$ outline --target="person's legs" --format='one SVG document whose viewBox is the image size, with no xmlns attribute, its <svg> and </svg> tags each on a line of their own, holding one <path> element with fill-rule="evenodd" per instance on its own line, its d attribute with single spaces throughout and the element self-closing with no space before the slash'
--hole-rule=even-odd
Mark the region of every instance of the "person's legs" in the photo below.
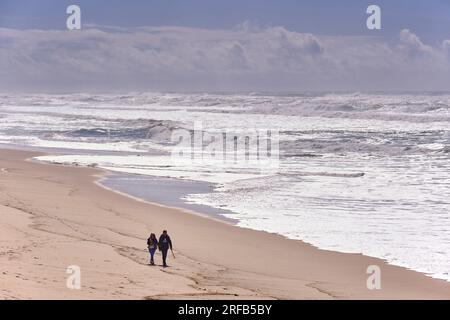
<svg viewBox="0 0 450 320">
<path fill-rule="evenodd" d="M 163 266 L 167 266 L 166 261 L 168 250 L 169 249 L 163 249 L 162 252 Z"/>
<path fill-rule="evenodd" d="M 149 250 L 150 252 L 150 264 L 153 265 L 154 265 L 154 256 L 156 249 L 151 249 Z"/>
</svg>

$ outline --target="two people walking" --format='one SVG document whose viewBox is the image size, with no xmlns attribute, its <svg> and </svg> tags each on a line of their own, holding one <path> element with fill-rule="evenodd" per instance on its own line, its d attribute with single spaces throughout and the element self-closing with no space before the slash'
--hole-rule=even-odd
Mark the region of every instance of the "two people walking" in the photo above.
<svg viewBox="0 0 450 320">
<path fill-rule="evenodd" d="M 154 255 L 157 249 L 162 252 L 163 267 L 167 267 L 167 263 L 166 261 L 169 248 L 172 252 L 172 243 L 171 239 L 166 230 L 164 230 L 159 239 L 158 241 L 156 237 L 156 236 L 153 232 L 147 240 L 147 244 L 150 255 L 150 265 L 154 265 Z"/>
</svg>

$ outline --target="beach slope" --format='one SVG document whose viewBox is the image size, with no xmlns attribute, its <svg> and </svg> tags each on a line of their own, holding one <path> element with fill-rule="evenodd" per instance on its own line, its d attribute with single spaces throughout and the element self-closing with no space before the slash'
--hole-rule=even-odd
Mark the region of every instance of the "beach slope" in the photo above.
<svg viewBox="0 0 450 320">
<path fill-rule="evenodd" d="M 232 225 L 180 210 L 136 200 L 103 188 L 97 182 L 105 173 L 98 169 L 43 164 L 27 160 L 39 153 L 0 149 L 0 299 L 263 299 L 450 299 L 450 283 L 430 278 L 420 273 L 387 264 L 381 260 L 357 254 L 347 254 L 321 250 L 300 241 L 289 240 L 277 235 L 239 228 Z M 148 266 L 146 239 L 150 232 L 158 233 L 167 228 L 174 242 L 176 258 L 170 257 L 169 268 Z M 369 276 L 366 272 L 369 265 L 379 266 L 381 273 L 381 290 L 369 290 L 366 283 Z M 81 271 L 81 290 L 70 289 L 65 285 L 69 275 L 65 272 L 69 266 L 79 266 Z M 158 253 L 156 260 L 159 265 L 162 259 Z"/>
</svg>

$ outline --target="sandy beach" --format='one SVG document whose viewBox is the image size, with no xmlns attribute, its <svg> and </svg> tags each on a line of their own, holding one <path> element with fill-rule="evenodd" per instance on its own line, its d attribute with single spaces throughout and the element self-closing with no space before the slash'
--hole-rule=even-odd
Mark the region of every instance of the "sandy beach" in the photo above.
<svg viewBox="0 0 450 320">
<path fill-rule="evenodd" d="M 101 187 L 97 182 L 105 173 L 98 169 L 44 164 L 26 160 L 40 154 L 36 152 L 0 150 L 0 299 L 244 299 L 450 299 L 450 283 L 428 277 L 423 274 L 388 264 L 381 260 L 357 254 L 347 254 L 321 250 L 300 241 L 289 240 L 278 235 L 245 229 L 199 215 L 137 200 Z M 168 269 L 160 267 L 162 257 L 157 253 L 157 266 L 148 266 L 146 239 L 151 231 L 159 234 L 166 228 L 173 239 L 176 259 L 170 256 Z M 81 291 L 66 288 L 66 268 L 72 265 L 81 267 Z M 381 268 L 381 290 L 369 290 L 365 284 L 369 275 L 365 272 L 371 264 Z"/>
</svg>

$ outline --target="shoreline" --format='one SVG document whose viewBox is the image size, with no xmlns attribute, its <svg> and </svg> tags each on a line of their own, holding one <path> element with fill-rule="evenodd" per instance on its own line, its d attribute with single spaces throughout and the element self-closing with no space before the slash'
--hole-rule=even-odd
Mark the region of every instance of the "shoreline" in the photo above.
<svg viewBox="0 0 450 320">
<path fill-rule="evenodd" d="M 144 196 L 134 195 L 132 190 L 125 191 L 124 188 L 119 189 L 118 187 L 110 186 L 110 181 L 116 178 L 131 177 L 131 179 L 140 177 L 147 182 L 150 181 L 170 181 L 175 183 L 181 183 L 186 182 L 176 178 L 156 177 L 137 174 L 129 174 L 119 173 L 105 169 L 106 174 L 99 179 L 96 183 L 100 186 L 118 194 L 152 205 L 159 206 L 171 209 L 183 211 L 187 213 L 196 215 L 216 221 L 236 225 L 238 221 L 221 215 L 224 213 L 229 213 L 234 214 L 234 212 L 216 209 L 205 205 L 193 204 L 184 201 L 179 195 L 175 195 L 173 199 L 164 201 L 161 199 L 152 200 Z M 193 184 L 200 184 L 200 182 L 189 180 L 187 181 Z M 181 204 L 177 206 L 175 199 Z M 158 190 L 158 197 L 162 191 Z M 189 192 L 195 194 L 201 192 Z M 198 207 L 198 210 L 197 210 L 191 207 Z"/>
<path fill-rule="evenodd" d="M 225 223 L 240 228 L 278 235 L 287 240 L 300 241 L 304 243 L 320 250 L 329 251 L 347 254 L 359 254 L 364 256 L 381 260 L 390 265 L 404 268 L 408 270 L 414 271 L 433 279 L 442 280 L 450 283 L 446 278 L 441 278 L 432 273 L 428 273 L 412 268 L 411 266 L 393 263 L 388 260 L 381 257 L 374 256 L 359 252 L 350 252 L 343 250 L 337 250 L 325 248 L 298 238 L 292 238 L 283 235 L 278 232 L 273 232 L 256 228 L 245 227 L 238 224 L 240 220 L 224 216 L 224 214 L 237 214 L 236 212 L 218 209 L 204 205 L 193 204 L 199 208 L 198 210 L 189 208 L 190 204 L 177 197 L 178 202 L 182 203 L 180 206 L 172 203 L 163 203 L 163 201 L 151 199 L 137 195 L 133 195 L 131 191 L 119 190 L 119 188 L 107 185 L 107 181 L 115 178 L 128 177 L 149 181 L 155 180 L 168 181 L 175 181 L 179 183 L 185 182 L 177 178 L 153 176 L 149 176 L 144 174 L 134 173 L 123 173 L 108 169 L 99 167 L 93 167 L 103 172 L 95 183 L 107 190 L 143 203 L 159 207 L 181 211 L 187 214 L 191 214 L 215 221 Z M 69 164 L 56 163 L 46 160 L 41 160 L 33 158 L 29 161 L 35 161 L 38 163 L 43 163 L 49 165 L 56 165 L 85 168 L 91 167 L 77 164 L 73 165 Z M 195 180 L 186 180 L 194 184 L 199 184 L 203 183 Z M 204 183 L 211 187 L 210 193 L 212 191 L 212 183 Z M 46 151 L 41 151 L 47 155 L 52 155 Z M 158 195 L 162 191 L 157 191 Z M 189 192 L 189 194 L 194 193 L 198 192 Z"/>
<path fill-rule="evenodd" d="M 132 195 L 132 194 L 115 189 L 104 184 L 103 182 L 108 179 L 107 175 L 114 174 L 105 169 L 106 173 L 104 176 L 100 176 L 98 180 L 94 181 L 95 184 L 102 188 L 106 190 L 131 199 L 151 206 L 159 207 L 167 209 L 180 211 L 188 214 L 193 215 L 207 219 L 210 219 L 214 221 L 236 226 L 236 225 L 224 219 L 219 218 L 215 218 L 212 214 L 209 214 L 192 210 L 186 208 L 168 205 L 152 201 L 139 197 Z M 80 168 L 85 168 L 84 166 Z"/>
<path fill-rule="evenodd" d="M 301 239 L 290 238 L 279 233 L 263 230 L 244 227 L 238 225 L 239 220 L 220 216 L 220 213 L 209 213 L 193 210 L 185 207 L 166 204 L 146 199 L 141 197 L 135 196 L 130 193 L 106 186 L 103 182 L 109 179 L 110 176 L 114 176 L 129 175 L 114 172 L 107 169 L 98 168 L 104 171 L 104 175 L 100 176 L 98 180 L 94 182 L 103 188 L 107 190 L 129 198 L 139 202 L 145 203 L 154 206 L 175 210 L 181 211 L 185 213 L 201 217 L 206 219 L 210 219 L 216 222 L 223 223 L 239 228 L 251 230 L 280 236 L 284 239 L 292 241 L 299 241 L 320 250 L 346 254 L 358 254 L 367 257 L 379 259 L 390 265 L 399 267 L 422 274 L 430 278 L 444 281 L 450 283 L 450 280 L 448 280 L 433 276 L 433 274 L 429 274 L 413 269 L 408 266 L 403 266 L 398 264 L 394 264 L 385 259 L 367 255 L 362 253 L 354 253 L 342 251 L 325 249 Z M 138 174 L 128 174 L 131 176 L 141 176 Z M 166 178 L 176 180 L 176 178 Z M 49 162 L 46 164 L 53 164 Z M 80 168 L 84 168 L 82 165 Z M 164 180 L 165 178 L 160 178 Z"/>
<path fill-rule="evenodd" d="M 50 299 L 57 297 L 72 299 L 132 299 L 193 298 L 218 299 L 450 299 L 450 283 L 401 267 L 391 265 L 382 260 L 361 255 L 322 250 L 298 240 L 292 240 L 276 234 L 243 228 L 203 215 L 146 201 L 140 202 L 132 196 L 108 188 L 99 183 L 105 175 L 104 169 L 55 165 L 25 160 L 39 153 L 35 152 L 1 149 L 0 154 L 0 168 L 7 170 L 0 173 L 0 208 L 8 213 L 1 217 L 1 264 L 14 268 L 18 263 L 26 276 L 10 276 L 8 270 L 0 278 L 5 285 L 0 292 L 0 298 L 18 298 L 35 299 L 41 296 Z M 94 289 L 74 292 L 65 288 L 65 268 L 75 263 L 53 265 L 50 257 L 56 253 L 64 255 L 65 242 L 70 242 L 78 262 L 88 270 L 116 267 L 110 276 L 93 271 L 98 277 L 95 281 L 88 275 L 88 283 L 95 282 Z M 166 227 L 173 238 L 177 259 L 168 261 L 175 266 L 167 269 L 152 268 L 145 265 L 147 257 L 144 241 L 150 231 L 158 232 Z M 379 265 L 382 272 L 382 290 L 368 290 L 366 284 L 368 276 L 366 270 L 369 265 Z M 28 242 L 32 237 L 39 255 L 31 257 L 13 248 L 17 242 Z M 108 258 L 102 262 L 92 258 L 89 252 L 101 251 L 100 247 L 106 250 Z M 50 263 L 42 274 L 35 271 L 37 265 L 35 260 Z M 39 284 L 39 279 L 48 274 L 57 285 Z M 57 240 L 49 249 L 48 238 L 65 239 L 59 247 Z M 18 236 L 24 229 L 31 235 L 22 239 Z M 151 280 L 158 282 L 161 287 L 155 288 Z M 23 292 L 16 292 L 18 287 L 24 287 Z M 128 283 L 122 284 L 124 279 L 131 279 Z M 55 274 L 55 267 L 61 274 Z"/>
</svg>

